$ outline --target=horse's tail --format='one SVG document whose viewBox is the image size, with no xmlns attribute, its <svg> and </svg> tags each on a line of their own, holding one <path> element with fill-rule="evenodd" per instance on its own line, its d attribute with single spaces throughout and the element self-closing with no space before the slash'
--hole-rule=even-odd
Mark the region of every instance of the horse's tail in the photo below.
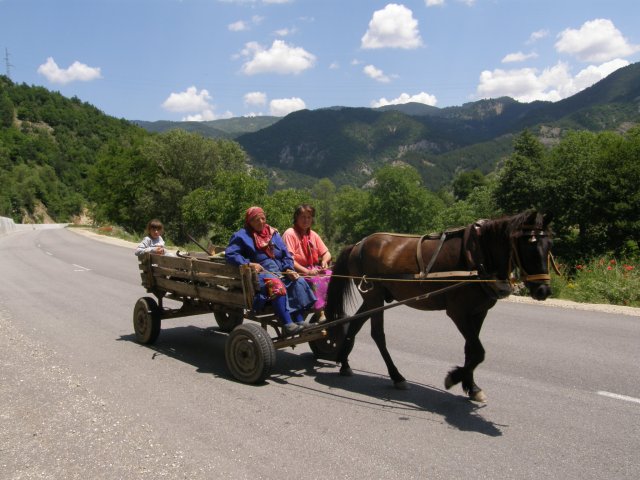
<svg viewBox="0 0 640 480">
<path fill-rule="evenodd" d="M 345 310 L 346 304 L 352 302 L 354 296 L 348 265 L 350 255 L 355 245 L 350 245 L 342 250 L 336 261 L 332 267 L 332 276 L 328 288 L 327 299 L 325 307 L 325 314 L 328 320 L 334 320 L 346 316 Z"/>
</svg>

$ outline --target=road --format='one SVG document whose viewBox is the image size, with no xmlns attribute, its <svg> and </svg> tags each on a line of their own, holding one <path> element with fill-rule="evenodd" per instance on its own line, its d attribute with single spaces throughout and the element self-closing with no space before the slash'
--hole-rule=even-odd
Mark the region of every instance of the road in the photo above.
<svg viewBox="0 0 640 480">
<path fill-rule="evenodd" d="M 398 368 L 411 383 L 410 391 L 393 390 L 383 363 L 365 327 L 350 358 L 355 377 L 340 377 L 335 363 L 314 360 L 307 344 L 278 352 L 274 374 L 261 386 L 244 385 L 231 379 L 224 362 L 225 335 L 218 332 L 211 314 L 167 321 L 154 348 L 135 344 L 131 316 L 136 299 L 144 295 L 132 247 L 103 243 L 63 228 L 15 232 L 0 238 L 0 479 L 160 479 L 443 479 L 637 479 L 640 472 L 640 317 L 634 316 L 500 301 L 489 313 L 481 336 L 488 354 L 476 372 L 476 380 L 488 396 L 488 404 L 474 404 L 465 398 L 459 386 L 444 391 L 443 381 L 448 369 L 462 361 L 463 343 L 452 322 L 441 312 L 424 313 L 402 307 L 387 311 L 387 342 Z"/>
</svg>

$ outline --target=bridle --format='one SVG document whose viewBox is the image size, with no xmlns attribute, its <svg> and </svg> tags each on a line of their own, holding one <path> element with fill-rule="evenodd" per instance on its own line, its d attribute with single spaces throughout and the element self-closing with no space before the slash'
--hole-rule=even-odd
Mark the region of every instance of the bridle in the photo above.
<svg viewBox="0 0 640 480">
<path fill-rule="evenodd" d="M 513 263 L 518 269 L 520 278 L 525 282 L 535 282 L 550 285 L 551 278 L 549 273 L 529 274 L 523 266 L 518 251 L 517 240 L 523 237 L 528 237 L 528 242 L 533 243 L 537 241 L 538 237 L 547 237 L 550 235 L 545 231 L 535 226 L 527 225 L 523 225 L 521 229 L 513 233 L 510 238 L 511 250 L 509 259 L 508 272 L 513 271 Z M 554 270 L 560 276 L 560 272 L 554 259 L 550 249 L 547 256 L 547 273 L 552 266 Z"/>
</svg>

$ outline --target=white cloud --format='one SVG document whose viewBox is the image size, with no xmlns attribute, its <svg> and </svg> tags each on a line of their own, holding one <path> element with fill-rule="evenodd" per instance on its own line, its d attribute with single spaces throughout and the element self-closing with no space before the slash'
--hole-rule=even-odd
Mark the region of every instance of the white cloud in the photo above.
<svg viewBox="0 0 640 480">
<path fill-rule="evenodd" d="M 539 30 L 532 33 L 526 43 L 531 44 L 536 42 L 541 39 L 546 37 L 549 35 L 549 31 L 542 29 L 544 30 Z"/>
<path fill-rule="evenodd" d="M 293 97 L 289 98 L 275 99 L 270 101 L 270 115 L 275 116 L 285 116 L 292 112 L 307 108 L 305 103 L 301 98 Z"/>
<path fill-rule="evenodd" d="M 174 112 L 197 112 L 204 111 L 210 108 L 211 104 L 209 102 L 212 98 L 207 90 L 203 88 L 199 93 L 195 86 L 190 86 L 186 91 L 178 93 L 171 93 L 169 97 L 163 102 L 162 107 L 167 110 Z"/>
<path fill-rule="evenodd" d="M 249 22 L 241 20 L 235 22 L 228 25 L 228 30 L 236 32 L 241 31 L 246 31 L 251 29 L 251 26 L 258 25 L 264 20 L 264 17 L 259 16 L 254 14 Z"/>
<path fill-rule="evenodd" d="M 296 31 L 295 29 L 283 28 L 281 29 L 279 29 L 274 32 L 274 35 L 281 37 L 285 37 L 291 35 Z"/>
<path fill-rule="evenodd" d="M 509 96 L 521 102 L 531 102 L 536 100 L 557 101 L 568 97 L 577 93 L 599 81 L 614 71 L 629 64 L 627 60 L 617 59 L 597 66 L 590 66 L 582 70 L 577 75 L 572 76 L 566 63 L 561 62 L 550 68 L 545 69 L 541 72 L 533 68 L 526 68 L 510 70 L 497 69 L 492 71 L 483 71 L 480 76 L 480 83 L 477 88 L 477 98 L 496 98 L 504 96 Z"/>
<path fill-rule="evenodd" d="M 213 120 L 223 118 L 230 118 L 234 115 L 228 111 L 222 114 L 214 114 L 215 106 L 211 103 L 212 97 L 206 89 L 198 90 L 194 85 L 187 88 L 184 92 L 176 93 L 171 93 L 167 99 L 160 105 L 166 110 L 178 113 L 191 113 L 182 118 L 183 121 L 202 121 Z"/>
<path fill-rule="evenodd" d="M 501 61 L 502 63 L 506 63 L 521 62 L 532 58 L 536 58 L 538 55 L 535 53 L 524 54 L 524 53 L 519 51 L 514 53 L 507 54 Z"/>
<path fill-rule="evenodd" d="M 445 5 L 445 0 L 425 0 L 425 3 L 427 7 L 436 6 L 441 6 Z M 458 0 L 458 2 L 463 3 L 469 6 L 473 6 L 474 5 L 476 0 Z"/>
<path fill-rule="evenodd" d="M 244 95 L 244 104 L 248 106 L 262 106 L 266 105 L 267 96 L 264 92 L 250 92 Z"/>
<path fill-rule="evenodd" d="M 90 67 L 77 61 L 72 64 L 66 69 L 61 69 L 56 63 L 52 57 L 48 57 L 46 62 L 38 67 L 37 72 L 46 78 L 52 83 L 61 84 L 65 84 L 76 81 L 90 81 L 101 78 L 101 69 L 98 67 Z"/>
<path fill-rule="evenodd" d="M 269 50 L 255 42 L 248 42 L 240 54 L 249 59 L 242 67 L 242 72 L 248 75 L 252 75 L 264 73 L 291 74 L 298 74 L 314 66 L 316 57 L 302 48 L 289 45 L 282 40 L 275 40 Z"/>
<path fill-rule="evenodd" d="M 243 21 L 238 21 L 228 25 L 228 30 L 236 32 L 239 31 L 244 31 L 249 29 L 248 25 Z"/>
<path fill-rule="evenodd" d="M 363 71 L 366 75 L 375 80 L 382 83 L 387 83 L 391 80 L 389 76 L 385 75 L 383 71 L 379 69 L 372 65 L 368 65 L 363 68 Z"/>
<path fill-rule="evenodd" d="M 336 70 L 340 68 L 340 66 L 339 62 L 334 61 L 329 65 L 329 69 L 332 70 Z"/>
<path fill-rule="evenodd" d="M 398 97 L 392 100 L 388 100 L 383 97 L 376 101 L 372 101 L 371 105 L 374 109 L 382 106 L 391 105 L 403 104 L 413 102 L 418 103 L 422 103 L 427 105 L 434 106 L 437 104 L 437 98 L 433 95 L 423 92 L 414 95 L 410 95 L 406 93 L 403 93 Z"/>
<path fill-rule="evenodd" d="M 596 19 L 584 23 L 579 30 L 571 29 L 566 29 L 558 35 L 559 40 L 554 44 L 558 52 L 574 55 L 581 61 L 590 62 L 605 62 L 617 58 L 623 58 L 640 50 L 640 45 L 631 45 L 609 19 Z"/>
<path fill-rule="evenodd" d="M 405 6 L 391 3 L 385 6 L 384 9 L 375 11 L 369 23 L 368 29 L 361 40 L 361 47 L 365 49 L 390 48 L 394 48 L 413 49 L 422 46 L 422 41 L 418 29 L 418 22 L 413 17 L 413 12 Z"/>
</svg>

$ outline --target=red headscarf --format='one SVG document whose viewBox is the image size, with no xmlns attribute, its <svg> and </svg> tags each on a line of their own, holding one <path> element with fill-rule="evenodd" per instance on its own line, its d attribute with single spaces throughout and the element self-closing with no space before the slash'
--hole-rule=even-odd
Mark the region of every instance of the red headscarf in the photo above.
<svg viewBox="0 0 640 480">
<path fill-rule="evenodd" d="M 314 266 L 318 264 L 318 260 L 319 258 L 317 249 L 315 248 L 310 239 L 310 233 L 311 229 L 307 229 L 306 231 L 299 227 L 296 222 L 294 225 L 294 229 L 297 233 L 301 240 L 302 250 L 305 256 L 306 266 Z"/>
<path fill-rule="evenodd" d="M 265 224 L 262 231 L 258 232 L 252 228 L 249 222 L 258 215 L 265 215 L 263 209 L 256 206 L 248 208 L 245 215 L 245 228 L 253 234 L 254 243 L 257 249 L 267 254 L 270 258 L 274 258 L 274 249 L 271 240 L 276 230 L 267 224 Z"/>
</svg>

